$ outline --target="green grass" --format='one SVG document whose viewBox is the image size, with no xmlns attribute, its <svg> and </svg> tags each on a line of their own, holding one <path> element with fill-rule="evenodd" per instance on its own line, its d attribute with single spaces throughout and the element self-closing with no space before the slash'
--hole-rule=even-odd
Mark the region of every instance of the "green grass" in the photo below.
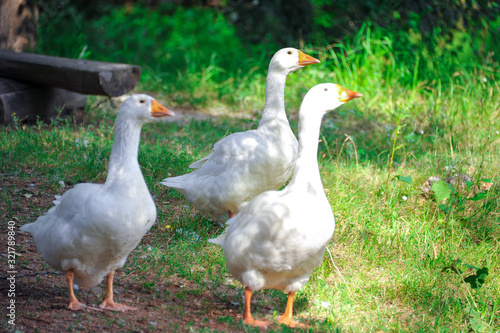
<svg viewBox="0 0 500 333">
<path fill-rule="evenodd" d="M 315 331 L 495 332 L 500 330 L 500 133 L 500 99 L 498 53 L 484 55 L 474 52 L 477 42 L 468 31 L 455 31 L 455 41 L 431 51 L 424 46 L 418 33 L 403 34 L 365 24 L 358 34 L 341 41 L 314 41 L 303 50 L 321 59 L 321 64 L 307 67 L 288 77 L 286 99 L 293 129 L 297 128 L 295 117 L 303 94 L 313 85 L 323 82 L 336 82 L 365 95 L 327 116 L 323 123 L 319 157 L 323 183 L 337 221 L 336 230 L 322 266 L 315 271 L 310 282 L 297 296 L 295 311 L 299 317 L 311 320 Z M 62 14 L 72 18 L 77 29 L 57 29 L 63 18 L 41 29 L 40 52 L 64 56 L 137 63 L 143 66 L 143 75 L 137 91 L 153 92 L 168 108 L 193 108 L 210 115 L 223 115 L 209 120 L 192 120 L 185 124 L 154 124 L 144 126 L 139 159 L 144 175 L 158 206 L 158 219 L 147 247 L 142 245 L 133 253 L 124 269 L 127 274 L 136 276 L 138 285 L 149 290 L 156 287 L 141 278 L 141 272 L 153 271 L 159 279 L 175 275 L 191 280 L 202 290 L 211 290 L 227 302 L 239 302 L 242 288 L 229 277 L 221 250 L 207 243 L 207 239 L 220 233 L 222 229 L 205 216 L 199 215 L 181 195 L 158 184 L 166 176 L 186 173 L 190 163 L 206 155 L 217 140 L 230 133 L 255 127 L 264 103 L 265 76 L 270 55 L 275 51 L 256 46 L 243 45 L 225 19 L 210 10 L 163 7 L 154 11 L 136 6 L 132 9 L 116 8 L 107 16 L 85 25 L 83 16 L 69 9 Z M 81 182 L 104 182 L 112 140 L 112 129 L 116 108 L 93 99 L 88 109 L 89 118 L 82 124 L 60 119 L 48 124 L 5 126 L 0 131 L 0 172 L 22 180 L 36 178 L 45 193 L 59 194 L 59 180 L 71 185 Z M 436 202 L 434 193 L 424 194 L 425 182 L 431 176 L 448 178 L 466 173 L 472 181 L 448 188 L 446 201 Z M 18 217 L 21 223 L 32 222 L 43 211 L 34 204 L 30 214 L 25 214 L 9 191 L 2 191 L 0 200 L 7 203 L 4 219 Z M 286 299 L 282 292 L 264 291 L 255 294 L 255 308 L 268 307 L 282 313 Z M 484 266 L 489 272 L 482 286 L 474 285 L 474 278 Z M 98 28 L 110 22 L 118 29 L 99 32 Z M 185 38 L 180 38 L 179 22 L 187 22 Z M 230 330 L 236 328 L 230 317 L 220 317 Z M 205 39 L 220 46 L 208 48 Z M 63 34 L 60 39 L 50 39 L 57 32 Z M 209 23 L 212 29 L 207 33 L 203 28 Z"/>
</svg>

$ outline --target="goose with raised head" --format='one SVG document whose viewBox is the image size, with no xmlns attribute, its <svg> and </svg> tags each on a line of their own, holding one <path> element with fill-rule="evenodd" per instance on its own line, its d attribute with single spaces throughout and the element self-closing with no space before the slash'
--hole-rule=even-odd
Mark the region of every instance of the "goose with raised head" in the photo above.
<svg viewBox="0 0 500 333">
<path fill-rule="evenodd" d="M 256 197 L 234 217 L 228 220 L 226 232 L 217 238 L 208 241 L 222 246 L 228 268 L 232 276 L 239 280 L 245 288 L 244 323 L 249 325 L 268 326 L 268 322 L 255 320 L 250 313 L 251 298 L 253 291 L 264 289 L 277 289 L 285 291 L 289 296 L 285 312 L 279 321 L 290 326 L 301 325 L 292 318 L 293 302 L 295 292 L 301 289 L 308 281 L 311 273 L 322 262 L 326 247 L 334 231 L 335 221 L 330 204 L 324 192 L 320 176 L 317 157 L 318 142 L 322 118 L 329 111 L 335 109 L 351 99 L 362 96 L 361 94 L 344 88 L 336 84 L 327 83 L 318 85 L 310 89 L 302 101 L 299 113 L 299 150 L 293 176 L 289 184 L 282 191 L 269 191 L 262 193 Z"/>
<path fill-rule="evenodd" d="M 232 134 L 216 142 L 211 153 L 200 160 L 191 164 L 190 168 L 197 169 L 190 173 L 175 177 L 166 178 L 161 184 L 175 189 L 181 193 L 200 211 L 211 215 L 223 221 L 237 213 L 254 197 L 264 191 L 278 189 L 288 181 L 292 174 L 297 154 L 298 143 L 291 129 L 286 115 L 284 94 L 286 79 L 289 74 L 307 65 L 319 63 L 318 60 L 294 48 L 284 48 L 275 53 L 269 64 L 266 86 L 266 100 L 262 116 L 257 129 Z"/>
<path fill-rule="evenodd" d="M 21 230 L 31 233 L 38 250 L 49 265 L 65 272 L 67 282 L 69 289 L 69 310 L 80 310 L 86 307 L 75 298 L 73 282 L 84 288 L 98 285 L 106 276 L 106 290 L 105 297 L 100 307 L 109 310 L 121 311 L 134 310 L 134 308 L 114 302 L 113 297 L 113 279 L 115 270 L 123 266 L 127 257 L 135 248 L 156 220 L 156 207 L 144 179 L 137 159 L 142 125 L 165 116 L 172 116 L 173 112 L 167 109 L 149 95 L 132 95 L 124 101 L 118 113 L 114 131 L 114 140 L 110 156 L 107 179 L 104 184 L 83 183 L 77 185 L 60 196 L 56 196 L 55 205 L 33 223 L 22 225 Z"/>
</svg>

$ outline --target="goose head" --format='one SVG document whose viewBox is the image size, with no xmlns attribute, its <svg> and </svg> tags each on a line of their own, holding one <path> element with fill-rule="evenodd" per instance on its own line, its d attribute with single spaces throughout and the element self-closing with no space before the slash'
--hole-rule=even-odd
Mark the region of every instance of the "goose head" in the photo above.
<svg viewBox="0 0 500 333">
<path fill-rule="evenodd" d="M 119 115 L 123 117 L 136 120 L 141 123 L 149 122 L 162 117 L 176 115 L 171 111 L 170 111 L 149 95 L 141 94 L 136 94 L 129 97 L 125 100 L 120 108 Z"/>
<path fill-rule="evenodd" d="M 294 48 L 288 47 L 289 48 L 284 48 L 276 52 L 271 60 L 269 67 L 269 70 L 276 70 L 283 71 L 288 74 L 297 70 L 305 66 L 312 64 L 320 63 L 320 61 L 314 57 L 310 56 L 299 50 Z"/>
<path fill-rule="evenodd" d="M 324 84 L 319 84 L 310 89 L 304 97 L 302 102 L 301 109 L 307 109 L 307 112 L 320 112 L 322 115 L 337 108 L 347 102 L 355 98 L 362 97 L 361 93 L 350 90 L 343 87 L 338 84 L 330 83 L 322 83 Z"/>
</svg>

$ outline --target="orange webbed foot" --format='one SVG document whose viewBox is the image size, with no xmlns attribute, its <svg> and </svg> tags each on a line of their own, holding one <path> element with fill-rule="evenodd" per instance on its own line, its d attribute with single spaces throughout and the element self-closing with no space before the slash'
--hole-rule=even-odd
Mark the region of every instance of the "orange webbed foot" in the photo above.
<svg viewBox="0 0 500 333">
<path fill-rule="evenodd" d="M 289 327 L 296 328 L 306 328 L 307 326 L 291 318 L 283 316 L 281 316 L 279 320 L 278 319 L 279 323 L 283 324 Z"/>
<path fill-rule="evenodd" d="M 74 271 L 71 269 L 65 273 L 69 291 L 69 302 L 68 309 L 72 310 L 73 311 L 77 311 L 84 310 L 86 306 L 82 303 L 78 301 L 74 293 L 74 288 L 73 284 L 74 278 Z"/>
<path fill-rule="evenodd" d="M 99 306 L 101 309 L 115 311 L 119 311 L 123 312 L 128 311 L 134 311 L 137 309 L 132 307 L 114 302 L 113 297 L 113 280 L 115 272 L 114 270 L 109 272 L 106 278 L 106 289 L 105 296 L 103 301 Z"/>
<path fill-rule="evenodd" d="M 293 311 L 293 302 L 295 294 L 295 292 L 289 292 L 288 294 L 288 298 L 285 313 L 279 318 L 279 322 L 289 327 L 296 328 L 294 327 L 304 328 L 308 326 L 294 320 L 292 315 Z"/>
<path fill-rule="evenodd" d="M 243 320 L 243 323 L 246 325 L 257 327 L 266 328 L 270 325 L 270 322 L 266 321 L 255 320 L 254 318 L 248 318 Z"/>
<path fill-rule="evenodd" d="M 104 300 L 99 306 L 101 309 L 115 311 L 119 311 L 124 312 L 129 311 L 133 311 L 137 310 L 136 308 L 121 304 L 114 302 L 115 301 Z"/>
</svg>

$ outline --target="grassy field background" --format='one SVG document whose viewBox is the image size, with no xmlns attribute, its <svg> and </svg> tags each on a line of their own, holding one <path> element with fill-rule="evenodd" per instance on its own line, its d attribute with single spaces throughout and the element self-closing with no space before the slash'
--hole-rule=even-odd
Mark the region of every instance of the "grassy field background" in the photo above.
<svg viewBox="0 0 500 333">
<path fill-rule="evenodd" d="M 301 49 L 323 61 L 293 74 L 287 80 L 286 103 L 293 130 L 297 129 L 296 117 L 302 95 L 314 84 L 333 81 L 365 95 L 328 115 L 324 120 L 318 156 L 323 184 L 338 223 L 323 263 L 297 297 L 295 315 L 312 323 L 311 331 L 499 332 L 500 328 L 500 72 L 497 49 L 487 49 L 493 43 L 487 33 L 480 40 L 465 30 L 455 32 L 453 43 L 439 43 L 430 51 L 418 33 L 403 35 L 366 22 L 357 33 L 331 44 L 317 40 Z M 77 28 L 60 30 L 65 17 L 41 28 L 39 52 L 64 56 L 133 63 L 143 66 L 143 77 L 134 92 L 149 92 L 170 109 L 195 111 L 209 117 L 202 119 L 187 118 L 182 122 L 145 125 L 138 159 L 158 207 L 158 219 L 147 242 L 133 252 L 123 270 L 146 288 L 157 291 L 163 279 L 175 275 L 193 282 L 202 290 L 217 290 L 222 285 L 237 291 L 242 287 L 229 277 L 221 250 L 205 240 L 224 230 L 207 216 L 199 215 L 181 195 L 158 184 L 164 177 L 188 172 L 188 164 L 208 154 L 214 142 L 231 133 L 256 127 L 264 104 L 265 77 L 270 57 L 277 49 L 243 45 L 225 19 L 213 11 L 179 8 L 173 17 L 162 16 L 160 12 L 138 7 L 117 9 L 91 23 L 67 9 Z M 58 195 L 79 182 L 104 182 L 112 142 L 113 124 L 118 104 L 91 96 L 84 122 L 58 118 L 47 123 L 25 124 L 20 122 L 0 128 L 0 173 L 23 180 L 36 176 L 43 192 Z M 30 194 L 21 188 L 15 192 L 2 188 L 0 200 L 6 202 L 3 220 L 17 219 L 19 224 L 31 222 L 48 209 L 33 203 L 26 214 L 17 202 L 18 196 Z M 254 316 L 264 316 L 258 308 L 274 309 L 276 315 L 282 312 L 286 299 L 283 293 L 271 290 L 257 293 Z M 228 318 L 227 330 L 244 331 L 242 324 Z M 233 303 L 240 298 L 222 293 L 219 297 Z M 146 271 L 157 276 L 155 282 L 142 277 Z M 430 176 L 442 179 L 431 186 Z M 491 23 L 491 29 L 500 27 L 499 20 Z M 61 35 L 57 42 L 53 38 L 57 30 Z M 205 34 L 207 24 L 211 24 L 211 32 Z M 101 30 L 111 24 L 117 29 Z M 279 327 L 275 331 L 290 331 Z"/>
</svg>

